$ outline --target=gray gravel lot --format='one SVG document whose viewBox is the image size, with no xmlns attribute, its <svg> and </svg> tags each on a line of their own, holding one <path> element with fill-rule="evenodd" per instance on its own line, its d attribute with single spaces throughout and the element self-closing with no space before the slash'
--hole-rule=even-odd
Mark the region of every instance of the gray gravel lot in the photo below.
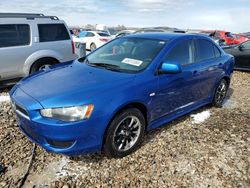
<svg viewBox="0 0 250 188">
<path fill-rule="evenodd" d="M 131 155 L 121 159 L 109 159 L 101 154 L 94 154 L 78 157 L 73 159 L 64 156 L 48 153 L 41 148 L 37 147 L 31 170 L 24 187 L 61 187 L 65 188 L 70 187 L 250 187 L 250 73 L 235 72 L 233 78 L 230 90 L 228 94 L 228 98 L 223 108 L 219 109 L 207 106 L 172 122 L 147 134 L 143 145 L 138 151 Z M 0 162 L 8 168 L 0 177 L 0 187 L 17 187 L 20 179 L 27 169 L 32 147 L 32 143 L 19 131 L 8 101 L 4 102 L 0 102 Z M 200 121 L 195 121 L 195 117 L 201 117 L 200 113 L 208 115 Z M 3 90 L 0 95 L 7 95 Z"/>
</svg>

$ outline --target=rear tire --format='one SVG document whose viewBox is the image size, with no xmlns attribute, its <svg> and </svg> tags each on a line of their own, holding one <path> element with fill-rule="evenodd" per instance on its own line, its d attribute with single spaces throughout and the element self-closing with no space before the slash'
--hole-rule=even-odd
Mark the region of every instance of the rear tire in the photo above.
<svg viewBox="0 0 250 188">
<path fill-rule="evenodd" d="M 95 44 L 96 43 L 92 43 L 90 46 L 90 50 L 93 51 L 97 48 Z"/>
<path fill-rule="evenodd" d="M 135 108 L 130 108 L 123 111 L 117 115 L 116 116 L 111 123 L 107 131 L 106 135 L 103 149 L 105 154 L 109 157 L 121 158 L 130 154 L 139 148 L 139 147 L 143 141 L 143 136 L 144 138 L 146 124 L 145 119 L 141 111 Z"/>
<path fill-rule="evenodd" d="M 32 74 L 38 71 L 43 70 L 49 67 L 50 66 L 58 63 L 58 61 L 54 59 L 50 58 L 42 58 L 44 59 L 40 59 L 35 62 L 32 67 L 30 71 L 30 74 Z"/>
<path fill-rule="evenodd" d="M 219 84 L 217 88 L 216 89 L 214 96 L 213 103 L 212 101 L 213 106 L 221 108 L 223 104 L 225 97 L 226 97 L 229 86 L 228 82 L 224 79 L 222 79 Z"/>
</svg>

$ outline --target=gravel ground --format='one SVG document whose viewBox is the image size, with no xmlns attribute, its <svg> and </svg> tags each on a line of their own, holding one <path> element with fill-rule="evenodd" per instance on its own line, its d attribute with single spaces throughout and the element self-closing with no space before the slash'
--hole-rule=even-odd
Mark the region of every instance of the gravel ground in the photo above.
<svg viewBox="0 0 250 188">
<path fill-rule="evenodd" d="M 73 159 L 64 156 L 48 153 L 41 148 L 37 147 L 30 173 L 23 187 L 61 187 L 65 188 L 70 187 L 246 187 L 250 187 L 250 73 L 235 72 L 233 78 L 227 101 L 225 103 L 223 108 L 219 109 L 207 106 L 172 122 L 147 134 L 143 146 L 135 153 L 127 157 L 120 159 L 109 159 L 101 154 L 94 154 L 78 157 Z M 7 167 L 6 171 L 0 177 L 0 187 L 17 187 L 28 166 L 32 148 L 32 143 L 24 137 L 18 128 L 10 107 L 9 100 L 0 103 L 0 163 Z M 6 95 L 6 92 L 2 91 L 0 95 Z"/>
</svg>

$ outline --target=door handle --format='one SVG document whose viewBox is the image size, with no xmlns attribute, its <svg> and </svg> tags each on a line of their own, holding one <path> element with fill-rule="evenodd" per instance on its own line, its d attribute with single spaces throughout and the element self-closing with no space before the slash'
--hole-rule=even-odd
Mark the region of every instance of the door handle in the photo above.
<svg viewBox="0 0 250 188">
<path fill-rule="evenodd" d="M 221 63 L 219 63 L 219 67 L 222 67 L 224 65 Z"/>
</svg>

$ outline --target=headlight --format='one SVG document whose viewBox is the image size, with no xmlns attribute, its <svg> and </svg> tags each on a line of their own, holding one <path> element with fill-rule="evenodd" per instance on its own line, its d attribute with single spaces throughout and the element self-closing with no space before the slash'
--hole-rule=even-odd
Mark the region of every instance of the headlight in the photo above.
<svg viewBox="0 0 250 188">
<path fill-rule="evenodd" d="M 40 110 L 41 115 L 44 117 L 56 119 L 69 122 L 80 121 L 78 120 L 88 119 L 90 116 L 93 110 L 94 106 L 92 105 L 86 105 L 84 106 L 65 107 L 60 108 L 56 108 L 44 109 Z"/>
</svg>

